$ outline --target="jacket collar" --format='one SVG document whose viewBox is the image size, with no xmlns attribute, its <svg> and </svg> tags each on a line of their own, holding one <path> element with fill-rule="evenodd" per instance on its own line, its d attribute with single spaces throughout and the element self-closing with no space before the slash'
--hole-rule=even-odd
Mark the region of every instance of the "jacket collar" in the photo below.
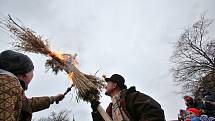
<svg viewBox="0 0 215 121">
<path fill-rule="evenodd" d="M 0 70 L 0 74 L 4 74 L 15 78 L 15 79 L 19 80 L 14 74 L 8 71 L 1 69 Z"/>
</svg>

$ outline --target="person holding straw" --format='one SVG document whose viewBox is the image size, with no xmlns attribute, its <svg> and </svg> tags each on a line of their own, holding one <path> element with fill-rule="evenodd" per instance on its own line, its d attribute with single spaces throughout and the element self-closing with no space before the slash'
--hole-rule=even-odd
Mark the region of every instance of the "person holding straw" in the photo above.
<svg viewBox="0 0 215 121">
<path fill-rule="evenodd" d="M 111 97 L 112 102 L 111 102 L 106 110 L 107 114 L 111 117 L 113 121 L 165 121 L 165 119 L 164 112 L 159 103 L 149 96 L 140 92 L 136 90 L 134 86 L 127 89 L 127 87 L 125 84 L 125 80 L 121 75 L 117 74 L 113 74 L 110 78 L 104 78 L 107 83 L 106 90 L 105 94 Z M 98 106 L 101 103 L 98 101 L 94 101 L 90 103 L 93 110 L 92 115 L 93 121 L 103 121 L 103 120 L 97 110 Z"/>
<path fill-rule="evenodd" d="M 63 100 L 64 96 L 63 94 L 59 94 L 55 96 L 49 96 L 37 97 L 27 98 L 24 91 L 28 89 L 28 85 L 31 81 L 34 75 L 33 70 L 34 72 L 34 66 L 31 60 L 27 55 L 17 52 L 10 50 L 6 50 L 0 53 L 0 120 L 3 121 L 31 121 L 33 111 L 34 112 L 39 111 L 44 109 L 49 108 L 50 104 Z"/>
</svg>

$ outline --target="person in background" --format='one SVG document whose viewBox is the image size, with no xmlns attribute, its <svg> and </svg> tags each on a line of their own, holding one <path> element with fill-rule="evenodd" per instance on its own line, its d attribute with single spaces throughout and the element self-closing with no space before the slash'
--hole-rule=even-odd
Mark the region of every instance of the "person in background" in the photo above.
<svg viewBox="0 0 215 121">
<path fill-rule="evenodd" d="M 200 85 L 196 92 L 195 98 L 197 105 L 198 108 L 202 110 L 203 114 L 210 116 L 211 116 L 215 117 L 215 95 L 214 95 L 209 91 L 205 88 L 201 86 Z"/>
<path fill-rule="evenodd" d="M 110 78 L 104 78 L 107 83 L 106 90 L 105 94 L 111 97 L 112 102 L 109 105 L 106 111 L 108 115 L 112 118 L 113 121 L 165 121 L 165 119 L 164 112 L 159 103 L 149 96 L 138 91 L 136 91 L 135 87 L 130 87 L 128 90 L 126 85 L 125 84 L 125 80 L 121 75 L 117 74 L 113 74 Z M 93 121 L 100 121 L 104 120 L 101 117 L 101 116 L 97 110 L 97 108 L 100 102 L 99 101 L 95 101 L 90 103 L 93 110 L 92 115 Z"/>
<path fill-rule="evenodd" d="M 185 111 L 187 111 L 187 116 L 185 121 L 201 121 L 199 117 L 200 117 L 201 113 L 201 111 L 199 109 L 195 108 L 189 108 Z"/>
<path fill-rule="evenodd" d="M 49 108 L 50 104 L 52 104 L 55 102 L 60 101 L 64 98 L 64 94 L 59 94 L 55 96 L 50 96 L 37 97 L 27 98 L 24 91 L 28 89 L 28 86 L 32 79 L 34 75 L 33 70 L 34 72 L 34 66 L 31 60 L 27 55 L 17 52 L 10 50 L 6 50 L 0 53 L 0 121 L 31 121 L 33 111 L 34 112 L 39 111 L 44 109 Z"/>
<path fill-rule="evenodd" d="M 185 95 L 183 98 L 185 102 L 185 105 L 188 107 L 186 108 L 196 107 L 196 105 L 194 99 L 192 97 Z"/>
<path fill-rule="evenodd" d="M 178 117 L 178 121 L 184 121 L 185 119 L 187 114 L 186 110 L 180 109 L 179 112 Z"/>
</svg>

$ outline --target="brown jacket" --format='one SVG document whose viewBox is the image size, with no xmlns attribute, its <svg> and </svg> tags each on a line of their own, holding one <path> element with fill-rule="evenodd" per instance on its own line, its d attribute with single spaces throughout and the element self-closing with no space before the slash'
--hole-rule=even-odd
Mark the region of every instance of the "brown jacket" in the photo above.
<svg viewBox="0 0 215 121">
<path fill-rule="evenodd" d="M 159 103 L 149 96 L 137 91 L 136 91 L 135 87 L 132 87 L 128 89 L 122 91 L 121 96 L 120 103 L 125 112 L 128 116 L 131 121 L 165 121 L 165 119 L 164 112 Z M 97 113 L 98 114 L 93 113 L 95 114 L 92 113 L 93 119 L 93 121 L 101 121 L 101 116 Z M 112 103 L 110 103 L 106 111 L 111 118 L 112 116 Z"/>
<path fill-rule="evenodd" d="M 12 74 L 4 73 L 0 72 L 0 121 L 31 121 L 32 113 L 38 111 L 48 108 L 50 105 L 50 101 L 49 97 L 45 96 L 46 97 L 34 97 L 30 99 L 26 98 L 24 91 L 21 86 L 18 79 Z"/>
<path fill-rule="evenodd" d="M 50 100 L 49 97 L 45 96 L 43 97 L 33 97 L 30 99 L 23 99 L 22 108 L 21 112 L 20 121 L 31 121 L 32 117 L 32 113 L 35 112 L 40 111 L 44 109 L 49 108 L 50 104 Z"/>
</svg>

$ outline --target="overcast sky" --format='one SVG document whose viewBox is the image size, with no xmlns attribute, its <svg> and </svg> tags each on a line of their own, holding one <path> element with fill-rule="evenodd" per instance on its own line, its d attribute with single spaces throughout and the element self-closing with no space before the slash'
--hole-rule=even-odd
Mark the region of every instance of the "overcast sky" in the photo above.
<svg viewBox="0 0 215 121">
<path fill-rule="evenodd" d="M 98 77 L 105 73 L 108 77 L 115 73 L 121 74 L 125 77 L 127 86 L 136 86 L 137 90 L 149 95 L 158 101 L 164 110 L 165 114 L 167 120 L 176 119 L 179 109 L 184 109 L 185 105 L 182 99 L 182 95 L 176 95 L 175 92 L 181 88 L 174 86 L 170 71 L 170 63 L 169 59 L 173 50 L 173 44 L 177 39 L 186 26 L 190 25 L 198 19 L 201 13 L 207 10 L 207 17 L 215 19 L 215 0 L 122 0 L 34 0 L 0 0 L 0 16 L 9 14 L 13 17 L 20 19 L 24 24 L 32 29 L 44 38 L 50 41 L 52 50 L 59 50 L 68 53 L 77 53 L 81 71 L 86 73 L 93 74 L 99 69 Z M 29 86 L 29 90 L 26 92 L 28 97 L 49 95 L 49 96 L 64 92 L 69 85 L 66 74 L 62 73 L 55 75 L 51 72 L 45 73 L 44 63 L 47 58 L 41 55 L 27 53 L 32 59 L 35 66 L 35 74 L 34 78 Z M 60 111 L 66 109 L 71 111 L 71 116 L 74 116 L 77 121 L 91 121 L 91 110 L 90 105 L 85 102 L 76 103 L 74 95 L 74 91 L 66 95 L 66 99 L 57 105 L 53 105 L 48 109 L 33 114 L 33 118 L 37 119 L 44 116 L 48 116 L 51 111 Z M 7 33 L 0 31 L 0 50 L 14 49 L 9 43 L 13 41 Z M 101 105 L 106 108 L 111 99 L 103 95 L 101 99 Z"/>
</svg>

